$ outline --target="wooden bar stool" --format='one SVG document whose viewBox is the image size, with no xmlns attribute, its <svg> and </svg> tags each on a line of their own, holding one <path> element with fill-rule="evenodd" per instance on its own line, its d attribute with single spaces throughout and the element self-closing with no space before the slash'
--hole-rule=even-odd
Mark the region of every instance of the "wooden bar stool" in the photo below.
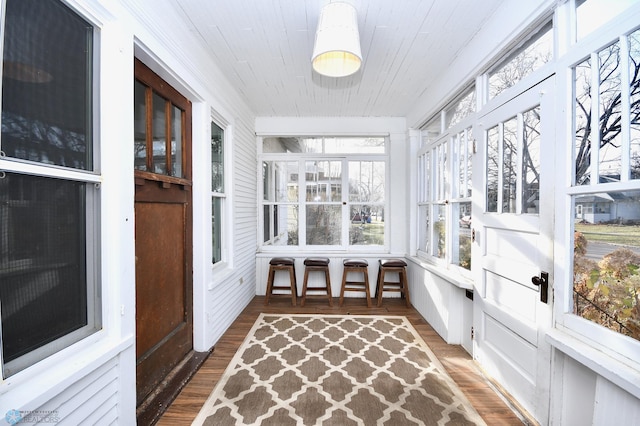
<svg viewBox="0 0 640 426">
<path fill-rule="evenodd" d="M 273 294 L 273 290 L 289 290 L 291 297 L 293 306 L 296 306 L 297 290 L 297 285 L 295 271 L 295 261 L 293 258 L 285 257 L 275 257 L 270 260 L 266 294 L 265 305 L 268 305 L 269 299 Z M 289 274 L 289 286 L 281 285 L 274 285 L 274 279 L 277 271 L 287 271 Z M 287 293 L 283 294 L 276 294 L 279 295 L 290 295 Z"/>
<path fill-rule="evenodd" d="M 356 291 L 360 292 L 364 291 L 366 295 L 367 307 L 371 307 L 371 301 L 369 285 L 368 270 L 368 262 L 363 259 L 345 259 L 343 262 L 343 274 L 340 294 L 339 305 L 342 306 L 344 299 L 344 295 L 345 291 Z M 347 277 L 349 272 L 363 274 L 363 278 L 362 281 L 347 281 Z"/>
<path fill-rule="evenodd" d="M 385 291 L 390 292 L 401 292 L 401 297 L 405 298 L 407 307 L 411 307 L 406 269 L 407 263 L 401 259 L 380 259 L 376 289 L 377 306 L 380 307 L 382 303 L 383 294 Z M 390 272 L 393 273 L 398 273 L 398 282 L 386 281 L 385 275 Z"/>
<path fill-rule="evenodd" d="M 311 257 L 304 260 L 305 270 L 303 284 L 301 306 L 304 306 L 307 297 L 328 297 L 329 306 L 333 306 L 332 301 L 329 267 L 330 258 L 320 257 Z M 325 285 L 317 287 L 308 287 L 308 279 L 310 272 L 315 272 L 323 272 L 325 277 Z M 318 294 L 316 293 L 307 295 L 308 290 L 314 292 L 321 291 L 325 294 Z"/>
</svg>

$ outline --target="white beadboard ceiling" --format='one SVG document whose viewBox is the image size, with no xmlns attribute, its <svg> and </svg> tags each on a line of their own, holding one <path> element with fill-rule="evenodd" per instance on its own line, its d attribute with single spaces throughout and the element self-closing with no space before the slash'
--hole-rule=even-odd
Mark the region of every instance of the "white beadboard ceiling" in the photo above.
<svg viewBox="0 0 640 426">
<path fill-rule="evenodd" d="M 318 75 L 311 68 L 311 58 L 319 13 L 328 0 L 173 0 L 178 15 L 182 15 L 190 31 L 200 38 L 225 75 L 245 99 L 257 116 L 389 116 L 404 117 L 429 88 L 429 82 L 443 73 L 489 17 L 504 0 L 344 0 L 356 6 L 363 59 L 361 70 L 349 77 L 331 78 Z"/>
</svg>

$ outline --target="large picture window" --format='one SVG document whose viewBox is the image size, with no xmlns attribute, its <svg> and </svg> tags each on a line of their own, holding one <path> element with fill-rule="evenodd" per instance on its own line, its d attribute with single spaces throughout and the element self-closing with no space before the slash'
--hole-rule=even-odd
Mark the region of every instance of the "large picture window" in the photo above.
<svg viewBox="0 0 640 426">
<path fill-rule="evenodd" d="M 360 137 L 342 138 L 299 138 L 269 137 L 263 139 L 262 184 L 263 246 L 321 247 L 330 250 L 360 246 L 385 247 L 385 224 L 384 217 L 386 190 L 386 138 L 364 138 Z"/>
<path fill-rule="evenodd" d="M 61 2 L 52 0 L 7 0 L 2 24 L 4 28 L 0 157 L 0 293 L 3 376 L 7 377 L 91 334 L 101 327 L 97 250 L 99 243 L 98 228 L 99 180 L 96 144 L 93 135 L 93 74 L 94 28 Z"/>
</svg>

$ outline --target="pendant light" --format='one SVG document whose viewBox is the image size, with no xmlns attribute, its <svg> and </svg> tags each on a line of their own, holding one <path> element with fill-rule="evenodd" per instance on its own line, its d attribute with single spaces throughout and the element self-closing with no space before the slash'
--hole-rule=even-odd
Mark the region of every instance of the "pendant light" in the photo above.
<svg viewBox="0 0 640 426">
<path fill-rule="evenodd" d="M 332 2 L 322 8 L 319 19 L 312 58 L 313 69 L 320 74 L 331 77 L 342 77 L 350 75 L 356 72 L 360 69 L 362 58 L 358 28 L 357 13 L 354 7 L 350 4 L 342 2 Z"/>
</svg>

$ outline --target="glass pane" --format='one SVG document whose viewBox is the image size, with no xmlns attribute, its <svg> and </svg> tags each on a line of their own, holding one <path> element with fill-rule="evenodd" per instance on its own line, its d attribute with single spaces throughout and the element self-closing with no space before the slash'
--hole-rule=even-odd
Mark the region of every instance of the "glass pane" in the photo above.
<svg viewBox="0 0 640 426">
<path fill-rule="evenodd" d="M 86 184 L 76 182 L 8 173 L 0 181 L 0 274 L 0 298 L 2 318 L 3 355 L 5 363 L 11 361 L 88 324 L 86 254 Z"/>
<path fill-rule="evenodd" d="M 350 138 L 325 138 L 325 145 L 324 152 L 328 154 L 385 154 L 385 138 L 362 138 L 352 137 Z"/>
<path fill-rule="evenodd" d="M 523 137 L 523 182 L 522 213 L 539 213 L 539 204 L 540 196 L 539 192 L 540 174 L 540 107 L 525 112 L 523 115 L 524 132 Z"/>
<path fill-rule="evenodd" d="M 222 229 L 221 222 L 222 217 L 221 212 L 222 203 L 223 199 L 215 197 L 212 200 L 212 235 L 213 239 L 212 244 L 213 251 L 212 252 L 212 262 L 215 263 L 220 261 L 222 257 L 221 255 L 222 251 L 221 242 L 221 233 Z"/>
<path fill-rule="evenodd" d="M 622 168 L 621 163 L 622 155 L 621 110 L 621 94 L 620 55 L 619 42 L 598 53 L 600 70 L 600 131 L 599 170 L 599 182 L 603 183 L 620 180 Z"/>
<path fill-rule="evenodd" d="M 308 161 L 305 163 L 306 185 L 306 201 L 313 202 L 338 202 L 342 200 L 342 161 Z"/>
<path fill-rule="evenodd" d="M 629 90 L 630 94 L 630 166 L 630 179 L 640 179 L 640 90 L 636 89 L 640 87 L 640 50 L 640 29 L 629 36 L 629 41 L 630 53 L 629 64 L 630 86 Z"/>
<path fill-rule="evenodd" d="M 517 117 L 504 122 L 503 141 L 503 183 L 502 212 L 507 213 L 516 213 L 517 177 L 518 147 L 518 128 Z"/>
<path fill-rule="evenodd" d="M 182 124 L 182 111 L 174 105 L 172 108 L 172 124 L 171 129 L 172 133 L 171 144 L 171 161 L 172 159 L 171 175 L 177 177 L 183 177 L 182 166 L 183 157 Z"/>
<path fill-rule="evenodd" d="M 587 59 L 575 67 L 574 72 L 575 94 L 574 119 L 575 129 L 575 151 L 574 155 L 575 167 L 575 185 L 587 185 L 590 183 L 591 171 L 591 144 L 592 140 L 590 119 L 591 115 L 591 60 Z"/>
<path fill-rule="evenodd" d="M 291 246 L 297 246 L 299 243 L 299 210 L 297 205 L 279 205 L 278 207 L 280 211 L 279 216 L 280 220 L 283 225 L 282 229 L 286 229 L 286 234 L 282 236 L 281 240 L 282 246 L 286 241 L 286 245 Z"/>
<path fill-rule="evenodd" d="M 448 156 L 447 149 L 448 144 L 444 143 L 436 147 L 435 151 L 436 161 L 435 168 L 436 168 L 435 194 L 435 200 L 442 200 L 448 198 L 448 187 L 447 160 Z"/>
<path fill-rule="evenodd" d="M 218 126 L 213 122 L 211 122 L 211 150 L 212 172 L 212 191 L 214 192 L 223 193 L 225 189 L 224 186 L 224 133 L 223 129 Z"/>
<path fill-rule="evenodd" d="M 454 140 L 454 144 L 456 151 L 458 167 L 458 174 L 456 198 L 465 198 L 471 196 L 472 186 L 472 152 L 473 152 L 471 128 L 459 133 Z"/>
<path fill-rule="evenodd" d="M 135 81 L 134 104 L 134 169 L 138 170 L 147 171 L 147 158 L 146 141 L 147 137 L 146 116 L 146 93 L 147 87 L 137 80 Z"/>
<path fill-rule="evenodd" d="M 593 194 L 574 197 L 575 222 L 573 271 L 574 283 L 573 313 L 623 334 L 640 340 L 640 308 L 638 297 L 640 293 L 640 191 Z"/>
<path fill-rule="evenodd" d="M 349 245 L 384 245 L 384 210 L 383 206 L 358 205 L 352 205 L 350 209 Z"/>
<path fill-rule="evenodd" d="M 153 172 L 159 174 L 167 174 L 166 153 L 166 100 L 155 93 L 153 93 L 153 112 L 152 127 L 153 131 L 152 140 L 153 162 Z"/>
<path fill-rule="evenodd" d="M 2 150 L 6 156 L 15 158 L 85 170 L 93 170 L 92 133 L 92 87 L 93 27 L 74 13 L 59 1 L 45 0 L 7 0 L 4 18 L 4 42 L 2 88 Z"/>
<path fill-rule="evenodd" d="M 505 64 L 498 70 L 490 74 L 489 79 L 489 95 L 490 99 L 494 98 L 507 89 L 514 86 L 520 81 L 541 67 L 552 59 L 553 51 L 553 33 L 551 24 L 548 24 L 514 56 L 509 58 Z"/>
<path fill-rule="evenodd" d="M 498 191 L 499 151 L 499 126 L 495 126 L 487 131 L 487 195 L 486 206 L 487 212 L 497 212 L 498 200 Z"/>
<path fill-rule="evenodd" d="M 580 0 L 576 1 L 577 23 L 577 39 L 579 40 L 597 29 L 634 3 L 636 0 Z"/>
<path fill-rule="evenodd" d="M 341 245 L 342 214 L 342 205 L 307 205 L 306 210 L 306 245 Z"/>
<path fill-rule="evenodd" d="M 475 87 L 474 87 L 464 95 L 464 96 L 445 111 L 445 127 L 450 128 L 475 112 L 476 104 L 476 94 Z"/>
<path fill-rule="evenodd" d="M 272 205 L 263 205 L 263 242 L 267 242 L 271 240 L 271 223 L 273 223 L 273 219 L 271 214 L 272 210 L 271 211 Z"/>
<path fill-rule="evenodd" d="M 436 140 L 440 136 L 442 132 L 441 127 L 441 115 L 439 114 L 429 121 L 421 130 L 421 146 L 425 147 L 431 142 Z"/>
<path fill-rule="evenodd" d="M 298 162 L 274 161 L 265 161 L 263 164 L 263 188 L 264 192 L 263 197 L 265 201 L 294 202 L 298 201 Z"/>
<path fill-rule="evenodd" d="M 381 161 L 349 161 L 349 201 L 359 201 L 384 202 L 385 189 L 384 185 L 385 181 L 385 163 Z"/>
<path fill-rule="evenodd" d="M 455 203 L 452 205 L 453 213 L 453 217 L 457 219 L 457 222 L 453 223 L 453 231 L 452 240 L 455 246 L 453 251 L 454 257 L 452 263 L 466 269 L 470 270 L 471 266 L 471 202 L 466 202 L 464 203 Z"/>
<path fill-rule="evenodd" d="M 435 210 L 433 228 L 433 236 L 431 239 L 434 245 L 432 248 L 432 255 L 438 258 L 444 259 L 446 255 L 446 206 L 443 204 L 433 206 Z"/>
<path fill-rule="evenodd" d="M 430 205 L 420 205 L 418 213 L 419 217 L 419 231 L 418 250 L 420 250 L 430 254 L 430 235 L 429 230 L 430 222 L 430 218 L 429 214 L 430 210 Z"/>
</svg>

